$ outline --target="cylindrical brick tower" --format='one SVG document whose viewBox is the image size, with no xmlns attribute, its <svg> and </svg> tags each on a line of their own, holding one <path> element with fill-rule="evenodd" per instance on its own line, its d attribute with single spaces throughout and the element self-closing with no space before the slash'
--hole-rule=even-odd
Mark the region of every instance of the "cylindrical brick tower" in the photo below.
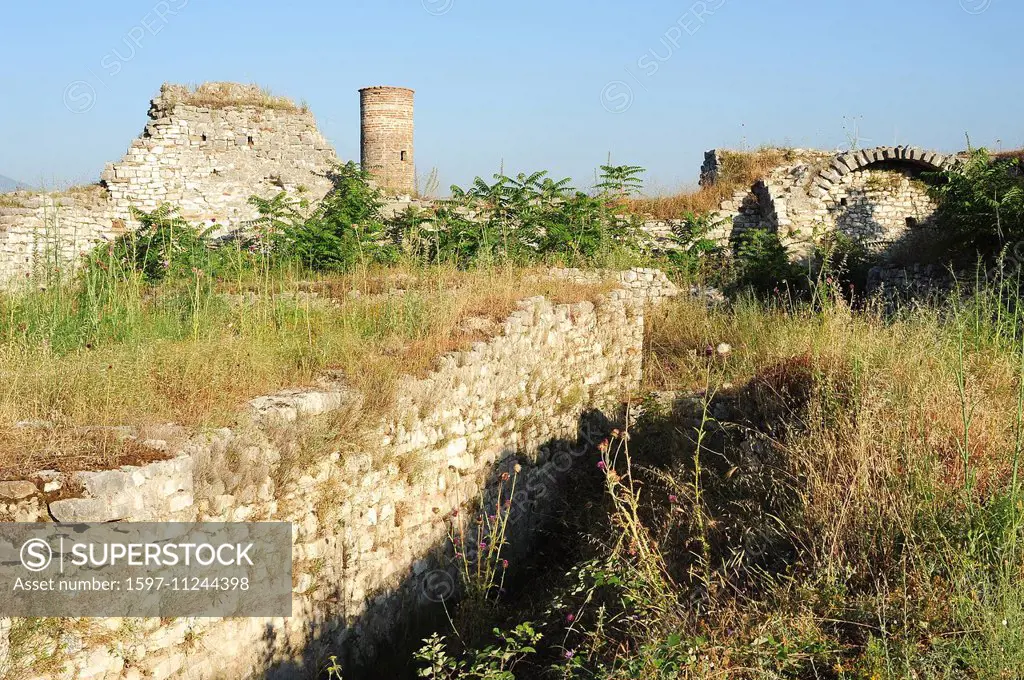
<svg viewBox="0 0 1024 680">
<path fill-rule="evenodd" d="M 416 189 L 414 157 L 414 90 L 405 88 L 379 86 L 361 89 L 361 166 L 374 176 L 382 189 L 404 193 L 413 193 Z"/>
</svg>

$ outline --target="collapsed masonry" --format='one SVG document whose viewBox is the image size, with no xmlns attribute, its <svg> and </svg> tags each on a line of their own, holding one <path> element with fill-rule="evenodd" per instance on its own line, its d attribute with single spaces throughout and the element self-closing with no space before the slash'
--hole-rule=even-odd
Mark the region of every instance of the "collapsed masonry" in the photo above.
<svg viewBox="0 0 1024 680">
<path fill-rule="evenodd" d="M 226 83 L 208 83 L 193 90 L 179 85 L 165 84 L 150 105 L 149 120 L 142 135 L 133 141 L 124 158 L 105 167 L 98 185 L 52 194 L 17 192 L 0 196 L 0 286 L 27 277 L 44 266 L 70 263 L 96 243 L 116 237 L 132 227 L 131 206 L 150 211 L 166 202 L 176 206 L 190 223 L 236 228 L 258 215 L 248 201 L 251 195 L 270 197 L 283 190 L 303 194 L 312 201 L 320 200 L 332 187 L 326 173 L 339 159 L 319 131 L 312 113 L 286 99 L 270 96 L 258 87 Z"/>
</svg>

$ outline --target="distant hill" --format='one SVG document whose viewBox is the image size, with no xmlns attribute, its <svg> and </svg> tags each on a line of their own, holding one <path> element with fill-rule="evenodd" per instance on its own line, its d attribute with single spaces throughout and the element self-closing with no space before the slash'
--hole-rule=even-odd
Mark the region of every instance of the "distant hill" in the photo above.
<svg viewBox="0 0 1024 680">
<path fill-rule="evenodd" d="M 9 192 L 21 189 L 30 189 L 29 185 L 23 183 L 0 174 L 0 193 Z"/>
</svg>

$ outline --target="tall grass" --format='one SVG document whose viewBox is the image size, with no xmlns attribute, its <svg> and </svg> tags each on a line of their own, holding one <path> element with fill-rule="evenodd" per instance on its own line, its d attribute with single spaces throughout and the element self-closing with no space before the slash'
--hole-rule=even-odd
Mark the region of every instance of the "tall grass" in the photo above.
<svg viewBox="0 0 1024 680">
<path fill-rule="evenodd" d="M 12 445 L 16 434 L 12 425 L 20 421 L 45 421 L 59 427 L 141 425 L 170 422 L 192 427 L 229 424 L 247 399 L 285 387 L 308 385 L 329 371 L 368 396 L 367 408 L 387 408 L 398 375 L 427 371 L 439 355 L 487 337 L 481 325 L 463 326 L 464 319 L 480 316 L 499 322 L 523 298 L 543 294 L 558 302 L 587 299 L 608 287 L 548 282 L 535 271 L 503 268 L 463 271 L 442 267 L 361 268 L 346 274 L 303 278 L 291 273 L 216 281 L 199 269 L 184 277 L 149 285 L 134 272 L 88 267 L 73 284 L 0 295 L 0 449 L 17 458 L 27 447 Z M 15 464 L 16 460 L 0 460 L 0 468 Z"/>
</svg>

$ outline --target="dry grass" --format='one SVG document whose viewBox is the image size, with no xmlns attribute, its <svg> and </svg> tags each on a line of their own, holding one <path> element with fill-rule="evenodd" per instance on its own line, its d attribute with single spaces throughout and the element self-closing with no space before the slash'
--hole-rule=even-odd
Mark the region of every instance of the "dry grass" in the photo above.
<svg viewBox="0 0 1024 680">
<path fill-rule="evenodd" d="M 732 197 L 738 190 L 751 188 L 756 181 L 765 177 L 775 168 L 793 160 L 791 152 L 785 149 L 765 148 L 750 152 L 721 151 L 721 164 L 718 180 L 712 185 L 703 186 L 696 190 L 684 190 L 672 195 L 633 199 L 629 202 L 631 211 L 663 220 L 680 219 L 690 213 L 701 215 L 718 210 L 723 201 Z"/>
<path fill-rule="evenodd" d="M 715 669 L 737 668 L 736 677 L 776 677 L 742 672 L 738 667 L 775 669 L 780 657 L 764 637 L 783 640 L 792 677 L 812 677 L 813 668 L 844 667 L 843 677 L 1015 677 L 1024 660 L 1019 631 L 1024 623 L 1024 560 L 1018 546 L 1023 533 L 1021 488 L 1015 477 L 1022 439 L 1018 400 L 1022 374 L 1019 317 L 1001 320 L 992 304 L 1000 296 L 984 293 L 969 302 L 951 300 L 941 308 L 908 310 L 895 319 L 833 303 L 820 310 L 743 301 L 730 310 L 709 310 L 684 299 L 651 320 L 646 357 L 648 387 L 702 393 L 708 389 L 742 418 L 725 429 L 737 437 L 705 445 L 702 503 L 689 512 L 707 514 L 707 536 L 740 566 L 698 628 Z M 766 541 L 769 558 L 743 565 L 746 543 L 739 536 Z M 685 487 L 694 471 L 684 463 L 676 479 Z M 724 357 L 705 349 L 730 342 L 733 351 Z M 955 668 L 951 673 L 923 673 L 928 668 Z M 694 437 L 673 421 L 681 439 Z"/>
<path fill-rule="evenodd" d="M 463 323 L 473 316 L 500 322 L 524 298 L 543 294 L 558 303 L 591 299 L 610 288 L 606 285 L 585 286 L 543 279 L 530 270 L 495 269 L 471 273 L 439 268 L 415 270 L 370 270 L 301 284 L 280 282 L 275 296 L 261 293 L 247 303 L 229 304 L 220 288 L 199 302 L 197 326 L 183 317 L 185 290 L 144 290 L 139 299 L 108 301 L 82 315 L 80 299 L 59 301 L 54 290 L 26 298 L 0 299 L 0 423 L 41 420 L 55 425 L 54 433 L 87 425 L 140 427 L 169 422 L 195 427 L 230 424 L 246 400 L 287 387 L 309 385 L 326 372 L 335 373 L 366 396 L 366 409 L 379 411 L 390 406 L 396 381 L 402 374 L 422 374 L 431 369 L 441 354 L 470 346 L 501 327 Z M 0 469 L 23 463 L 29 447 L 7 427 L 0 429 Z M 110 332 L 96 333 L 80 326 L 101 323 L 110 318 Z M 320 297 L 296 296 L 290 292 L 301 287 L 321 290 Z"/>
<path fill-rule="evenodd" d="M 168 102 L 179 103 L 192 106 L 217 109 L 232 107 L 251 107 L 289 111 L 305 110 L 305 107 L 299 107 L 289 98 L 274 95 L 267 89 L 256 84 L 244 85 L 226 82 L 210 82 L 192 87 L 166 84 L 162 90 L 162 97 Z"/>
</svg>

